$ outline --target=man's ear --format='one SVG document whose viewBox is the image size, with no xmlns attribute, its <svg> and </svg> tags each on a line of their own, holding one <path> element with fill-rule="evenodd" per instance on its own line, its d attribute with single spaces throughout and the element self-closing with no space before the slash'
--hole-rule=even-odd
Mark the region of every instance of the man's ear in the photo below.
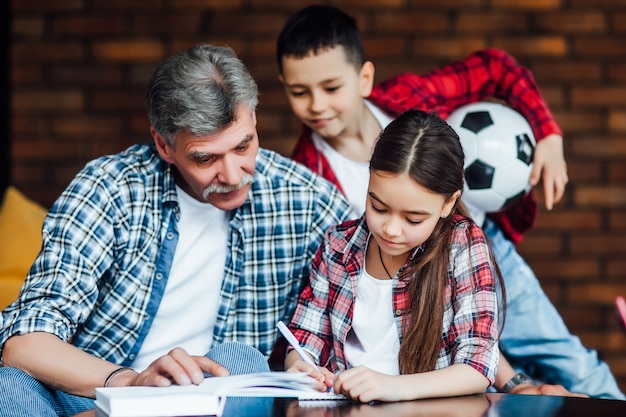
<svg viewBox="0 0 626 417">
<path fill-rule="evenodd" d="M 171 155 L 172 149 L 167 141 L 151 126 L 150 129 L 151 137 L 152 135 L 157 150 L 161 158 L 165 161 L 169 163 L 173 163 L 173 159 Z"/>
<path fill-rule="evenodd" d="M 284 86 L 284 78 L 282 74 L 279 74 L 278 77 L 278 79 L 282 86 L 283 84 Z"/>
<path fill-rule="evenodd" d="M 373 62 L 367 60 L 362 66 L 359 74 L 360 80 L 360 92 L 362 97 L 365 98 L 369 97 L 372 91 L 374 83 L 375 69 Z"/>
</svg>

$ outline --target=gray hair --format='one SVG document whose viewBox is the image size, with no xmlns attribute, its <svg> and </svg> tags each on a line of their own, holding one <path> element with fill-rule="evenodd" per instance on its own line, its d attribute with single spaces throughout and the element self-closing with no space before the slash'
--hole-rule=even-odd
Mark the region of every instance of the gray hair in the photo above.
<svg viewBox="0 0 626 417">
<path fill-rule="evenodd" d="M 245 66 L 231 48 L 225 46 L 197 45 L 185 51 L 180 52 L 170 57 L 156 69 L 149 83 L 146 101 L 149 120 L 153 128 L 172 146 L 178 132 L 188 132 L 195 136 L 213 135 L 227 128 L 235 119 L 238 108 L 242 105 L 247 105 L 253 113 L 258 103 L 258 87 Z"/>
</svg>

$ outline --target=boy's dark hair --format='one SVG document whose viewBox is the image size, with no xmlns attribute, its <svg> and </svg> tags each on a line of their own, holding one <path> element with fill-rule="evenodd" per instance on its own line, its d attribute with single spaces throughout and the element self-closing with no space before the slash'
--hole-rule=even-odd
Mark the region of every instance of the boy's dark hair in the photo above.
<svg viewBox="0 0 626 417">
<path fill-rule="evenodd" d="M 298 58 L 302 58 L 312 53 L 316 55 L 319 51 L 333 48 L 340 45 L 344 47 L 347 58 L 350 63 L 360 70 L 364 62 L 364 50 L 360 33 L 354 18 L 336 7 L 324 5 L 310 5 L 296 12 L 287 20 L 277 40 L 276 57 L 280 75 L 283 73 L 282 58 L 286 56 L 292 56 Z"/>
</svg>

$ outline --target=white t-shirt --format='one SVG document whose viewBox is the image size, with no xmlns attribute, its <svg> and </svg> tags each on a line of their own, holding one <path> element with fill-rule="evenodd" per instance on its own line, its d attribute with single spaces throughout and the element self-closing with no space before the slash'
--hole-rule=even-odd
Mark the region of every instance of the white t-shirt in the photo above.
<svg viewBox="0 0 626 417">
<path fill-rule="evenodd" d="M 358 215 L 364 214 L 369 178 L 369 162 L 358 162 L 350 159 L 339 153 L 316 133 L 312 132 L 312 141 L 316 149 L 324 155 L 335 174 L 342 189 L 353 209 Z M 383 130 L 390 123 L 392 119 L 369 101 L 365 99 L 365 103 Z"/>
<path fill-rule="evenodd" d="M 352 322 L 352 327 L 348 333 L 344 349 L 348 367 L 363 365 L 376 371 L 389 375 L 399 375 L 398 356 L 400 345 L 399 337 L 393 314 L 392 301 L 393 280 L 379 280 L 368 274 L 365 266 L 358 279 Z"/>
<path fill-rule="evenodd" d="M 135 370 L 142 370 L 159 357 L 166 354 L 174 347 L 181 347 L 193 355 L 203 355 L 211 348 L 213 332 L 219 306 L 221 284 L 223 279 L 226 254 L 229 217 L 227 213 L 208 203 L 201 202 L 188 195 L 180 188 L 176 186 L 181 215 L 178 224 L 179 238 L 173 260 L 172 266 L 163 297 L 149 332 L 132 366 Z"/>
</svg>

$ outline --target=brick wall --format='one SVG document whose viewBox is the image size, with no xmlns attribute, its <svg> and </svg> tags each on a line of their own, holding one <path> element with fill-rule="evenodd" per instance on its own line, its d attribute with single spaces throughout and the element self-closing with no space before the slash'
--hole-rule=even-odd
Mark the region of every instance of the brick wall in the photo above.
<svg viewBox="0 0 626 417">
<path fill-rule="evenodd" d="M 325 2 L 341 6 L 357 17 L 363 31 L 368 55 L 377 65 L 377 81 L 403 70 L 422 72 L 486 46 L 503 47 L 534 72 L 536 79 L 565 133 L 570 182 L 565 199 L 551 212 L 541 211 L 537 227 L 518 247 L 537 273 L 545 289 L 574 333 L 578 334 L 586 345 L 599 350 L 626 390 L 626 338 L 617 324 L 612 303 L 615 294 L 626 294 L 626 20 L 626 0 L 345 0 Z M 143 104 L 146 83 L 156 65 L 168 54 L 199 42 L 218 42 L 230 44 L 248 65 L 262 92 L 258 114 L 261 145 L 288 155 L 299 127 L 290 113 L 275 73 L 274 40 L 289 14 L 310 2 L 275 0 L 45 0 L 16 0 L 12 2 L 11 77 L 11 179 L 22 191 L 48 206 L 85 162 L 97 156 L 118 151 L 136 142 L 150 139 Z"/>
</svg>

